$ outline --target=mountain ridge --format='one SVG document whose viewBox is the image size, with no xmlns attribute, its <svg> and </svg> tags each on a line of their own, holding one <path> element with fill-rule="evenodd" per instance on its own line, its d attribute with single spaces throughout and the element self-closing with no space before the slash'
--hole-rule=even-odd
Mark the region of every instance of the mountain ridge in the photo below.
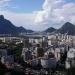
<svg viewBox="0 0 75 75">
<path fill-rule="evenodd" d="M 67 33 L 69 35 L 75 35 L 75 25 L 69 22 L 66 22 L 66 23 L 62 25 L 59 29 L 55 29 L 56 28 L 51 27 L 45 30 L 45 32 L 52 33 L 59 33 L 63 34 Z M 53 31 L 50 30 L 54 29 Z"/>
<path fill-rule="evenodd" d="M 52 27 L 47 28 L 44 32 L 48 33 L 52 33 L 52 32 L 56 31 L 56 29 Z"/>
<path fill-rule="evenodd" d="M 21 26 L 19 27 L 15 26 L 12 22 L 6 19 L 5 19 L 3 15 L 0 15 L 0 34 L 16 34 L 24 32 L 26 33 L 31 31 L 34 32 L 32 30 L 28 30 Z"/>
<path fill-rule="evenodd" d="M 5 19 L 3 15 L 0 15 L 0 34 L 13 34 L 26 33 L 31 33 L 35 31 L 31 30 L 28 30 L 21 26 L 19 27 L 15 26 L 12 22 L 6 19 Z M 50 27 L 47 29 L 41 32 L 52 33 L 59 33 L 63 34 L 67 33 L 69 35 L 75 35 L 75 25 L 69 22 L 66 22 L 66 23 L 62 25 L 59 29 L 56 29 L 52 27 Z"/>
<path fill-rule="evenodd" d="M 63 34 L 67 33 L 69 35 L 75 35 L 75 25 L 71 24 L 73 23 L 67 22 L 63 25 L 63 26 L 56 31 L 57 32 Z"/>
</svg>

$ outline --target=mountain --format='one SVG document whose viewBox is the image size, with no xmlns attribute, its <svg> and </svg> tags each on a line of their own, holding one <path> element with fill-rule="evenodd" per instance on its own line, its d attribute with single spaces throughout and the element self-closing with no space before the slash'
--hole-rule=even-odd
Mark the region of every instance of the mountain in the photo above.
<svg viewBox="0 0 75 75">
<path fill-rule="evenodd" d="M 75 25 L 71 24 L 73 23 L 67 22 L 63 25 L 63 26 L 56 31 L 57 32 L 63 34 L 67 33 L 69 35 L 75 35 Z"/>
<path fill-rule="evenodd" d="M 0 34 L 15 34 L 23 32 L 27 33 L 25 32 L 30 32 L 32 30 L 28 30 L 22 27 L 18 27 L 12 24 L 9 20 L 5 19 L 3 15 L 0 15 Z"/>
<path fill-rule="evenodd" d="M 22 27 L 18 27 L 12 24 L 9 20 L 5 19 L 3 15 L 0 15 L 0 34 L 12 34 L 25 33 L 32 33 L 33 31 L 32 30 L 28 30 L 21 26 Z M 53 33 L 51 32 L 64 34 L 67 33 L 69 35 L 75 35 L 75 25 L 71 24 L 73 23 L 67 22 L 61 27 L 62 28 L 56 29 L 52 27 L 49 28 L 44 31 L 44 32 Z"/>
<path fill-rule="evenodd" d="M 35 31 L 31 30 L 27 30 L 27 33 L 33 33 Z"/>
<path fill-rule="evenodd" d="M 67 22 L 61 27 L 62 28 L 56 29 L 52 27 L 49 28 L 44 31 L 44 32 L 53 33 L 51 32 L 55 33 L 59 33 L 63 34 L 67 33 L 69 35 L 75 35 L 75 25 L 71 24 L 73 23 Z"/>
<path fill-rule="evenodd" d="M 56 31 L 56 29 L 52 27 L 49 28 L 44 31 L 44 32 L 48 33 L 46 32 L 51 33 L 55 31 Z"/>
<path fill-rule="evenodd" d="M 24 27 L 20 26 L 21 27 L 17 27 L 17 31 L 20 33 L 23 32 L 27 32 L 27 31 Z"/>
<path fill-rule="evenodd" d="M 27 33 L 31 33 L 35 31 L 25 29 L 24 27 L 20 26 L 21 27 L 17 27 L 18 32 L 21 33 L 22 31 L 22 33 L 26 32 Z"/>
</svg>

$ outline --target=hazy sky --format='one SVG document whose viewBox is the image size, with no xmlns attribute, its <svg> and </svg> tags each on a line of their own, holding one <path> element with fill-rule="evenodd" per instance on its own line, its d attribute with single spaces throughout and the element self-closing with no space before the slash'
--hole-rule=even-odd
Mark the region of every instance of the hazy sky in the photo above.
<svg viewBox="0 0 75 75">
<path fill-rule="evenodd" d="M 41 31 L 49 27 L 53 27 L 58 28 L 62 26 L 65 22 L 70 22 L 74 24 L 75 24 L 75 0 L 0 0 L 0 14 L 3 14 L 4 15 L 6 19 L 10 20 L 14 25 L 18 26 L 22 26 L 28 29 L 36 30 L 37 31 Z"/>
</svg>

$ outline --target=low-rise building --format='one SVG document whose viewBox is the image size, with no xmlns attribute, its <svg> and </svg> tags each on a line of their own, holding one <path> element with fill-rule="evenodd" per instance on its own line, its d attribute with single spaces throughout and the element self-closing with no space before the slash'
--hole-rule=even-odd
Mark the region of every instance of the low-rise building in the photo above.
<svg viewBox="0 0 75 75">
<path fill-rule="evenodd" d="M 28 51 L 28 48 L 23 48 L 21 56 L 22 56 L 24 61 L 27 61 L 32 59 L 32 53 L 29 49 Z"/>
<path fill-rule="evenodd" d="M 7 68 L 12 68 L 14 65 L 13 66 L 14 62 L 14 58 L 11 54 L 10 56 L 5 56 L 1 57 L 1 62 L 6 65 Z"/>
<path fill-rule="evenodd" d="M 68 69 L 71 68 L 75 68 L 75 49 L 74 48 L 70 48 L 70 49 L 67 54 L 67 58 L 65 63 L 65 67 Z"/>
<path fill-rule="evenodd" d="M 46 57 L 41 59 L 41 64 L 43 68 L 55 69 L 57 64 L 57 62 L 55 58 L 51 56 L 51 59 L 50 57 L 48 58 Z"/>
<path fill-rule="evenodd" d="M 7 56 L 7 52 L 6 49 L 0 49 L 0 58 L 4 56 L 6 57 Z"/>
</svg>

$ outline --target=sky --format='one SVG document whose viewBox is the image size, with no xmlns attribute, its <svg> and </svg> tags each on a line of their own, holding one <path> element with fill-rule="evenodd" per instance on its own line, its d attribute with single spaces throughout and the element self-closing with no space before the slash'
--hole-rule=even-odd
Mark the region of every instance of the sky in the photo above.
<svg viewBox="0 0 75 75">
<path fill-rule="evenodd" d="M 75 24 L 75 0 L 0 0 L 0 15 L 4 15 L 5 18 L 11 21 L 14 25 L 20 27 L 18 26 L 22 26 L 26 28 L 27 29 L 29 29 L 37 31 L 42 31 L 48 28 L 49 27 L 59 28 L 66 22 L 70 22 L 74 24 Z"/>
</svg>

